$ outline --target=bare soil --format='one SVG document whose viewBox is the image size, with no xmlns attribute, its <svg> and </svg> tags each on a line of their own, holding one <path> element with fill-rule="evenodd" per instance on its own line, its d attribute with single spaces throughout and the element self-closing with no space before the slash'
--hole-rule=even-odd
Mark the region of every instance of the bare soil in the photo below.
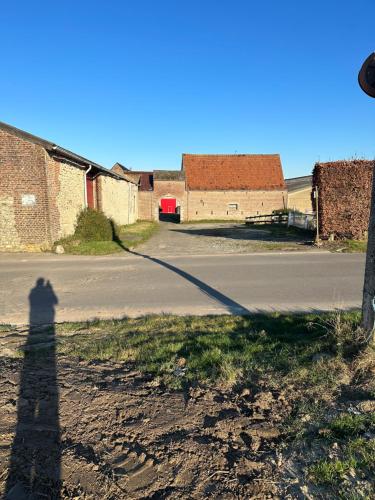
<svg viewBox="0 0 375 500">
<path fill-rule="evenodd" d="M 181 391 L 171 392 L 160 387 L 152 380 L 122 364 L 90 363 L 64 358 L 57 363 L 57 395 L 54 370 L 35 365 L 35 371 L 28 371 L 28 382 L 19 395 L 21 360 L 3 358 L 1 362 L 0 403 L 0 468 L 1 490 L 10 493 L 9 498 L 97 498 L 284 498 L 284 493 L 278 483 L 277 446 L 281 439 L 278 423 L 291 411 L 283 395 L 269 392 L 252 393 L 251 389 L 244 390 L 242 395 L 218 389 L 191 388 L 186 392 Z M 16 465 L 6 487 L 9 461 Z M 31 422 L 30 409 L 39 406 Z M 58 404 L 58 418 L 56 418 L 56 400 Z M 15 439 L 14 430 L 17 424 L 17 435 Z M 34 492 L 29 496 L 29 488 Z"/>
</svg>

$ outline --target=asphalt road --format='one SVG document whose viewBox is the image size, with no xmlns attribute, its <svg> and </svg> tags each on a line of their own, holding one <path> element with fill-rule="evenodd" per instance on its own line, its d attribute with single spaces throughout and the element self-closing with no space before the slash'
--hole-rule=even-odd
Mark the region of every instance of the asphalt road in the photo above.
<svg viewBox="0 0 375 500">
<path fill-rule="evenodd" d="M 360 306 L 364 267 L 364 254 L 298 253 L 288 253 L 162 257 L 149 257 L 125 254 L 120 256 L 86 257 L 44 255 L 9 254 L 0 256 L 0 323 L 25 324 L 29 322 L 29 294 L 38 278 L 49 280 L 57 300 L 55 321 L 84 321 L 96 317 L 104 318 L 141 315 L 147 313 L 212 314 L 229 313 L 242 314 L 259 311 L 294 311 L 327 310 L 337 308 L 352 308 Z M 34 294 L 34 317 L 36 308 L 41 320 L 50 317 L 43 294 Z"/>
</svg>

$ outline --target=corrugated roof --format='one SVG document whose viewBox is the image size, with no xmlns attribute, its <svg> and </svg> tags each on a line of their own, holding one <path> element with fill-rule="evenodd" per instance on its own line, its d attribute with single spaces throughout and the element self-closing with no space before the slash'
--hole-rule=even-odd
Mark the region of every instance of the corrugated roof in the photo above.
<svg viewBox="0 0 375 500">
<path fill-rule="evenodd" d="M 153 172 L 151 171 L 132 171 L 127 173 L 127 175 L 133 176 L 137 175 L 140 177 L 139 190 L 142 191 L 152 191 L 153 189 Z"/>
<path fill-rule="evenodd" d="M 214 155 L 200 154 L 183 154 L 182 159 L 182 168 L 185 172 L 187 189 L 192 190 L 274 190 L 286 188 L 283 176 L 281 161 L 278 154 L 261 155 L 259 154 L 236 154 L 232 155 L 218 154 Z"/>
<path fill-rule="evenodd" d="M 285 179 L 285 182 L 287 186 L 289 192 L 292 192 L 307 188 L 312 188 L 312 175 L 307 175 L 309 176 L 304 176 L 293 178 Z"/>
</svg>

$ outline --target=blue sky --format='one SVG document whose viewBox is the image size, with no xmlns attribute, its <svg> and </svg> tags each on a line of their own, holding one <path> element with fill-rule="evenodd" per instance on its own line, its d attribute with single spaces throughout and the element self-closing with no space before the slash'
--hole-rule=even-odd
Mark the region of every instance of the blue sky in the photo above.
<svg viewBox="0 0 375 500">
<path fill-rule="evenodd" d="M 375 102 L 362 93 L 357 84 L 357 73 L 362 62 L 375 47 L 375 0 L 369 0 L 273 0 L 269 1 L 237 0 L 158 0 L 106 1 L 87 0 L 42 1 L 34 0 L 3 3 L 0 14 L 2 41 L 0 92 L 1 120 L 57 143 L 108 167 L 117 161 L 136 169 L 180 169 L 181 153 L 281 153 L 285 177 L 309 174 L 315 162 L 351 157 L 375 158 Z"/>
</svg>

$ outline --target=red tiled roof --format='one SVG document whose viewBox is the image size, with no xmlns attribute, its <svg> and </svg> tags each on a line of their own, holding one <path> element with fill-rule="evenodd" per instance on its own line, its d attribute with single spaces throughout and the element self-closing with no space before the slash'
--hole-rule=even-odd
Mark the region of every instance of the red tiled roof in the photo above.
<svg viewBox="0 0 375 500">
<path fill-rule="evenodd" d="M 231 155 L 215 155 L 183 154 L 182 159 L 182 168 L 185 172 L 187 189 L 192 190 L 274 190 L 286 188 L 284 180 L 280 157 L 278 154 L 266 155 L 239 154 Z"/>
</svg>

